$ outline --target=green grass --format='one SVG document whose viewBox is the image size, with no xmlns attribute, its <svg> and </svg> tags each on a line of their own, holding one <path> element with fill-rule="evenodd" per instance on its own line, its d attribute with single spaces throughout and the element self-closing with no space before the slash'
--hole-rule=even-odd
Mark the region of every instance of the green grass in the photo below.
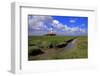
<svg viewBox="0 0 100 76">
<path fill-rule="evenodd" d="M 39 48 L 44 52 L 46 53 L 40 55 L 34 56 L 32 56 L 28 55 L 28 59 L 31 60 L 43 60 L 58 59 L 74 59 L 79 58 L 77 59 L 82 58 L 88 58 L 88 50 L 86 49 L 88 49 L 87 45 L 88 46 L 87 36 L 79 36 L 78 35 L 77 40 L 75 44 L 75 47 L 71 49 L 67 50 L 69 49 L 54 49 L 56 48 L 51 49 L 48 47 L 52 44 L 53 47 L 60 43 L 65 42 L 63 41 L 68 40 L 74 38 L 73 36 L 29 36 L 28 39 L 28 51 L 29 53 L 33 51 L 34 53 L 34 49 Z"/>
</svg>

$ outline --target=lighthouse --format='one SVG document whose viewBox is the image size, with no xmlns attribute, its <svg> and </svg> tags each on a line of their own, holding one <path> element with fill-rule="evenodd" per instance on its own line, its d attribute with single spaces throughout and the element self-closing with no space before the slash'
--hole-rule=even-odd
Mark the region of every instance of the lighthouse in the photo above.
<svg viewBox="0 0 100 76">
<path fill-rule="evenodd" d="M 50 28 L 50 32 L 52 35 L 53 31 L 53 28 Z"/>
<path fill-rule="evenodd" d="M 52 26 L 49 31 L 46 35 L 47 36 L 56 36 L 56 34 L 54 32 Z"/>
</svg>

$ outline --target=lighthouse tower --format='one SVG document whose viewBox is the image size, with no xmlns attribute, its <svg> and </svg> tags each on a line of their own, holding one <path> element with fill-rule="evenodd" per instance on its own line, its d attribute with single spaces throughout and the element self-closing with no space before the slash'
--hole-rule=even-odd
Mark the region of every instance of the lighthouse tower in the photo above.
<svg viewBox="0 0 100 76">
<path fill-rule="evenodd" d="M 53 34 L 53 28 L 51 28 L 50 31 L 51 34 Z"/>
<path fill-rule="evenodd" d="M 57 35 L 53 32 L 53 28 L 50 28 L 50 32 L 49 30 L 48 34 L 45 35 L 49 36 L 55 36 Z"/>
</svg>

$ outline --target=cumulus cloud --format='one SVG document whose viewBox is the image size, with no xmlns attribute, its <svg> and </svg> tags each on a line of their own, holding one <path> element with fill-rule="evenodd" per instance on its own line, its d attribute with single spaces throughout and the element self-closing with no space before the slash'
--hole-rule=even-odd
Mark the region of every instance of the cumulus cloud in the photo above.
<svg viewBox="0 0 100 76">
<path fill-rule="evenodd" d="M 52 17 L 50 16 L 33 16 L 29 21 L 29 27 L 32 29 L 39 29 L 37 30 L 41 29 L 39 30 L 47 29 L 47 26 L 45 25 L 50 25 L 48 24 L 52 23 Z"/>
<path fill-rule="evenodd" d="M 68 22 L 73 23 L 77 22 L 75 21 L 77 20 L 72 19 Z"/>
<path fill-rule="evenodd" d="M 54 25 L 55 24 L 59 24 L 59 21 L 57 20 L 53 20 Z"/>
<path fill-rule="evenodd" d="M 67 25 L 64 25 L 57 20 L 53 20 L 52 26 L 55 28 L 62 30 L 65 30 L 66 26 Z"/>
</svg>

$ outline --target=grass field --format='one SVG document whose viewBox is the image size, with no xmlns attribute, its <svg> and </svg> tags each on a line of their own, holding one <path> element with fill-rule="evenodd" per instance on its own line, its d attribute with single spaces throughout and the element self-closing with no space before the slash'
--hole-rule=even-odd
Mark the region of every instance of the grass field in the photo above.
<svg viewBox="0 0 100 76">
<path fill-rule="evenodd" d="M 65 40 L 66 41 L 70 39 L 74 38 L 74 36 L 29 36 L 28 39 L 28 60 L 45 60 L 60 59 L 71 59 L 88 58 L 88 45 L 87 36 L 77 36 L 77 38 L 76 38 L 74 43 L 72 44 L 70 44 L 67 48 L 67 46 L 63 48 L 54 48 L 59 44 L 63 44 Z M 74 47 L 68 48 L 72 45 L 73 45 L 74 44 Z"/>
</svg>

